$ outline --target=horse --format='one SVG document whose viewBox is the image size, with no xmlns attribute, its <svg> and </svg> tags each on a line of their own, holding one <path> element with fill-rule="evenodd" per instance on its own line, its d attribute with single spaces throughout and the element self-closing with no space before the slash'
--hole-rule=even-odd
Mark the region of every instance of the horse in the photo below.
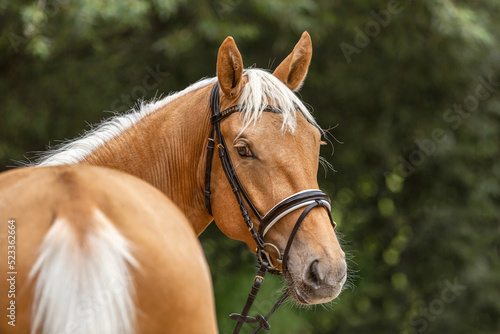
<svg viewBox="0 0 500 334">
<path fill-rule="evenodd" d="M 113 117 L 96 128 L 50 152 L 33 166 L 9 171 L 0 176 L 0 216 L 3 222 L 15 221 L 18 253 L 16 289 L 18 296 L 16 315 L 20 332 L 45 333 L 77 332 L 82 333 L 217 333 L 210 276 L 197 237 L 213 220 L 226 236 L 246 243 L 259 257 L 264 273 L 268 270 L 284 274 L 290 296 L 301 305 L 328 303 L 339 295 L 346 280 L 347 268 L 344 254 L 337 239 L 328 196 L 319 190 L 316 176 L 318 168 L 322 131 L 309 111 L 295 93 L 303 84 L 312 56 L 312 41 L 305 31 L 293 50 L 272 73 L 258 68 L 244 69 L 241 55 L 232 37 L 226 38 L 219 48 L 215 78 L 203 79 L 181 91 L 147 104 L 143 103 L 127 114 Z M 250 320 L 245 310 L 238 318 L 238 327 Z M 92 300 L 96 291 L 106 295 L 103 302 Z M 3 230 L 0 247 L 5 250 L 7 239 Z M 10 282 L 1 281 L 2 292 L 8 290 Z M 6 261 L 2 261 L 2 272 L 10 272 Z M 3 305 L 8 305 L 5 294 L 1 295 Z M 262 274 L 256 276 L 255 282 L 263 281 Z M 216 149 L 220 159 L 211 159 Z M 0 328 L 3 332 L 9 327 L 3 322 Z M 261 327 L 266 325 L 264 320 L 258 319 Z"/>
<path fill-rule="evenodd" d="M 86 165 L 64 165 L 49 167 L 21 168 L 3 173 L 0 178 L 0 215 L 3 222 L 10 221 L 9 247 L 12 263 L 7 267 L 7 258 L 2 256 L 2 273 L 13 279 L 9 281 L 2 279 L 0 285 L 2 310 L 14 305 L 8 312 L 10 318 L 0 323 L 0 333 L 166 333 L 217 333 L 210 273 L 196 236 L 185 216 L 172 201 L 151 185 L 135 177 L 119 171 Z M 7 250 L 6 227 L 0 236 L 1 249 Z M 198 318 L 195 324 L 190 320 L 193 316 Z"/>
</svg>

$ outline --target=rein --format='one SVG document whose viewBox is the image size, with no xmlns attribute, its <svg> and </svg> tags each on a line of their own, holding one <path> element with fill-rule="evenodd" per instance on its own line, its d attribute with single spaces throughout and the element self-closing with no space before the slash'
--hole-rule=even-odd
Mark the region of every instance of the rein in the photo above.
<svg viewBox="0 0 500 334">
<path fill-rule="evenodd" d="M 219 86 L 217 81 L 212 90 L 210 98 L 210 104 L 212 115 L 210 119 L 212 126 L 207 145 L 207 159 L 205 179 L 205 205 L 208 211 L 212 215 L 210 198 L 211 194 L 210 186 L 212 161 L 215 147 L 217 147 L 219 156 L 224 172 L 239 205 L 243 219 L 257 246 L 256 253 L 260 267 L 256 275 L 248 298 L 241 314 L 232 313 L 229 318 L 238 322 L 232 334 L 238 334 L 244 323 L 252 324 L 258 323 L 257 327 L 250 334 L 255 334 L 261 329 L 269 330 L 271 327 L 268 320 L 277 309 L 290 295 L 290 290 L 286 290 L 266 316 L 258 315 L 254 317 L 247 316 L 264 280 L 264 275 L 269 272 L 278 276 L 287 270 L 288 256 L 292 243 L 299 228 L 308 213 L 314 208 L 320 206 L 327 210 L 332 226 L 335 230 L 336 225 L 331 216 L 331 203 L 329 197 L 320 190 L 316 189 L 303 190 L 284 199 L 278 203 L 262 217 L 247 194 L 240 182 L 233 165 L 223 136 L 220 127 L 220 122 L 225 118 L 234 113 L 242 110 L 243 104 L 235 105 L 226 109 L 221 112 Z M 298 219 L 289 237 L 287 244 L 283 253 L 273 244 L 264 242 L 264 237 L 273 226 L 283 217 L 289 213 L 304 207 L 306 207 Z M 253 223 L 246 205 L 248 205 L 259 221 L 259 229 L 257 230 Z M 271 255 L 264 249 L 270 246 L 278 253 L 275 265 L 272 261 Z M 281 113 L 281 109 L 267 104 L 262 110 L 266 112 Z M 281 265 L 281 271 L 277 268 Z"/>
</svg>

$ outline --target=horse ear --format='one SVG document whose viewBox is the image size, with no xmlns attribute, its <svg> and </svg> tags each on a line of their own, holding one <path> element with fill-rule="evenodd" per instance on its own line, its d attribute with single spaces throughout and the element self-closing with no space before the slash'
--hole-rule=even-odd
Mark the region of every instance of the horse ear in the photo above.
<svg viewBox="0 0 500 334">
<path fill-rule="evenodd" d="M 227 37 L 220 47 L 217 62 L 217 75 L 220 88 L 224 94 L 229 97 L 233 97 L 238 95 L 242 87 L 243 64 L 241 55 L 232 37 Z"/>
<path fill-rule="evenodd" d="M 276 69 L 273 74 L 278 78 L 293 91 L 297 91 L 302 85 L 308 70 L 312 55 L 312 42 L 309 34 L 305 31 L 291 53 L 290 53 Z"/>
</svg>

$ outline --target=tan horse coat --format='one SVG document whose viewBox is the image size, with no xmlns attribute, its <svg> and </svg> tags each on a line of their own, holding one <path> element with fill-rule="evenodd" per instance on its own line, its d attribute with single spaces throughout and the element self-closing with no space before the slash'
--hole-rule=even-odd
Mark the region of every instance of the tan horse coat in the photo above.
<svg viewBox="0 0 500 334">
<path fill-rule="evenodd" d="M 80 333 L 85 326 L 96 330 L 100 328 L 99 321 L 117 322 L 120 329 L 120 319 L 100 319 L 105 309 L 117 301 L 127 301 L 121 296 L 130 292 L 136 303 L 132 311 L 138 310 L 136 327 L 138 333 L 217 333 L 210 275 L 201 247 L 192 228 L 182 212 L 161 192 L 147 183 L 127 174 L 109 169 L 80 165 L 69 165 L 56 167 L 22 168 L 3 173 L 0 177 L 0 219 L 3 228 L 0 234 L 0 248 L 5 255 L 7 247 L 7 220 L 14 218 L 16 222 L 16 236 L 15 327 L 8 325 L 6 318 L 7 292 L 10 288 L 6 279 L 0 280 L 0 303 L 3 310 L 0 333 L 29 333 L 34 295 L 34 285 L 38 275 L 29 280 L 29 275 L 40 253 L 39 247 L 49 231 L 62 237 L 74 253 L 70 260 L 75 261 L 84 258 L 95 263 L 75 277 L 70 276 L 70 271 L 79 263 L 54 263 L 48 258 L 44 265 L 56 271 L 60 265 L 65 266 L 53 282 L 45 282 L 44 289 L 60 289 L 54 308 L 63 314 L 44 314 L 42 322 L 64 317 L 64 300 L 78 295 L 88 281 L 113 264 L 107 262 L 123 255 L 117 252 L 114 258 L 105 252 L 106 243 L 113 243 L 113 240 L 94 240 L 100 237 L 99 230 L 114 230 L 130 243 L 130 253 L 138 264 L 126 263 L 132 279 L 124 282 L 122 277 L 106 277 L 98 283 L 99 289 L 90 292 L 88 300 L 82 299 L 77 306 L 82 322 L 64 323 L 66 333 Z M 74 234 L 69 236 L 54 224 L 63 220 Z M 0 267 L 2 274 L 12 271 L 7 268 L 6 256 L 2 256 Z M 79 291 L 66 290 L 71 282 L 67 282 L 68 277 L 79 280 L 75 286 Z M 113 226 L 103 226 L 104 222 L 95 217 L 94 212 L 98 212 Z M 54 244 L 48 246 L 64 248 L 54 252 L 66 250 L 64 244 Z M 121 333 L 134 332 L 132 328 L 123 328 Z M 135 314 L 120 315 L 134 318 Z M 135 298 L 133 294 L 135 284 Z"/>
</svg>

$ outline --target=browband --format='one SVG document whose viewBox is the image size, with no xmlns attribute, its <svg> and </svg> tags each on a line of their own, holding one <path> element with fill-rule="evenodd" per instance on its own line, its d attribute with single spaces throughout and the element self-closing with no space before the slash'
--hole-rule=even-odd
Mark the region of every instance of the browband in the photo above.
<svg viewBox="0 0 500 334">
<path fill-rule="evenodd" d="M 245 106 L 244 104 L 238 104 L 233 106 L 232 106 L 224 110 L 219 114 L 213 115 L 210 119 L 212 125 L 218 122 L 236 112 L 238 112 L 242 111 Z M 279 114 L 283 112 L 278 108 L 274 106 L 270 105 L 262 105 L 261 107 L 264 112 L 278 113 Z"/>
</svg>

